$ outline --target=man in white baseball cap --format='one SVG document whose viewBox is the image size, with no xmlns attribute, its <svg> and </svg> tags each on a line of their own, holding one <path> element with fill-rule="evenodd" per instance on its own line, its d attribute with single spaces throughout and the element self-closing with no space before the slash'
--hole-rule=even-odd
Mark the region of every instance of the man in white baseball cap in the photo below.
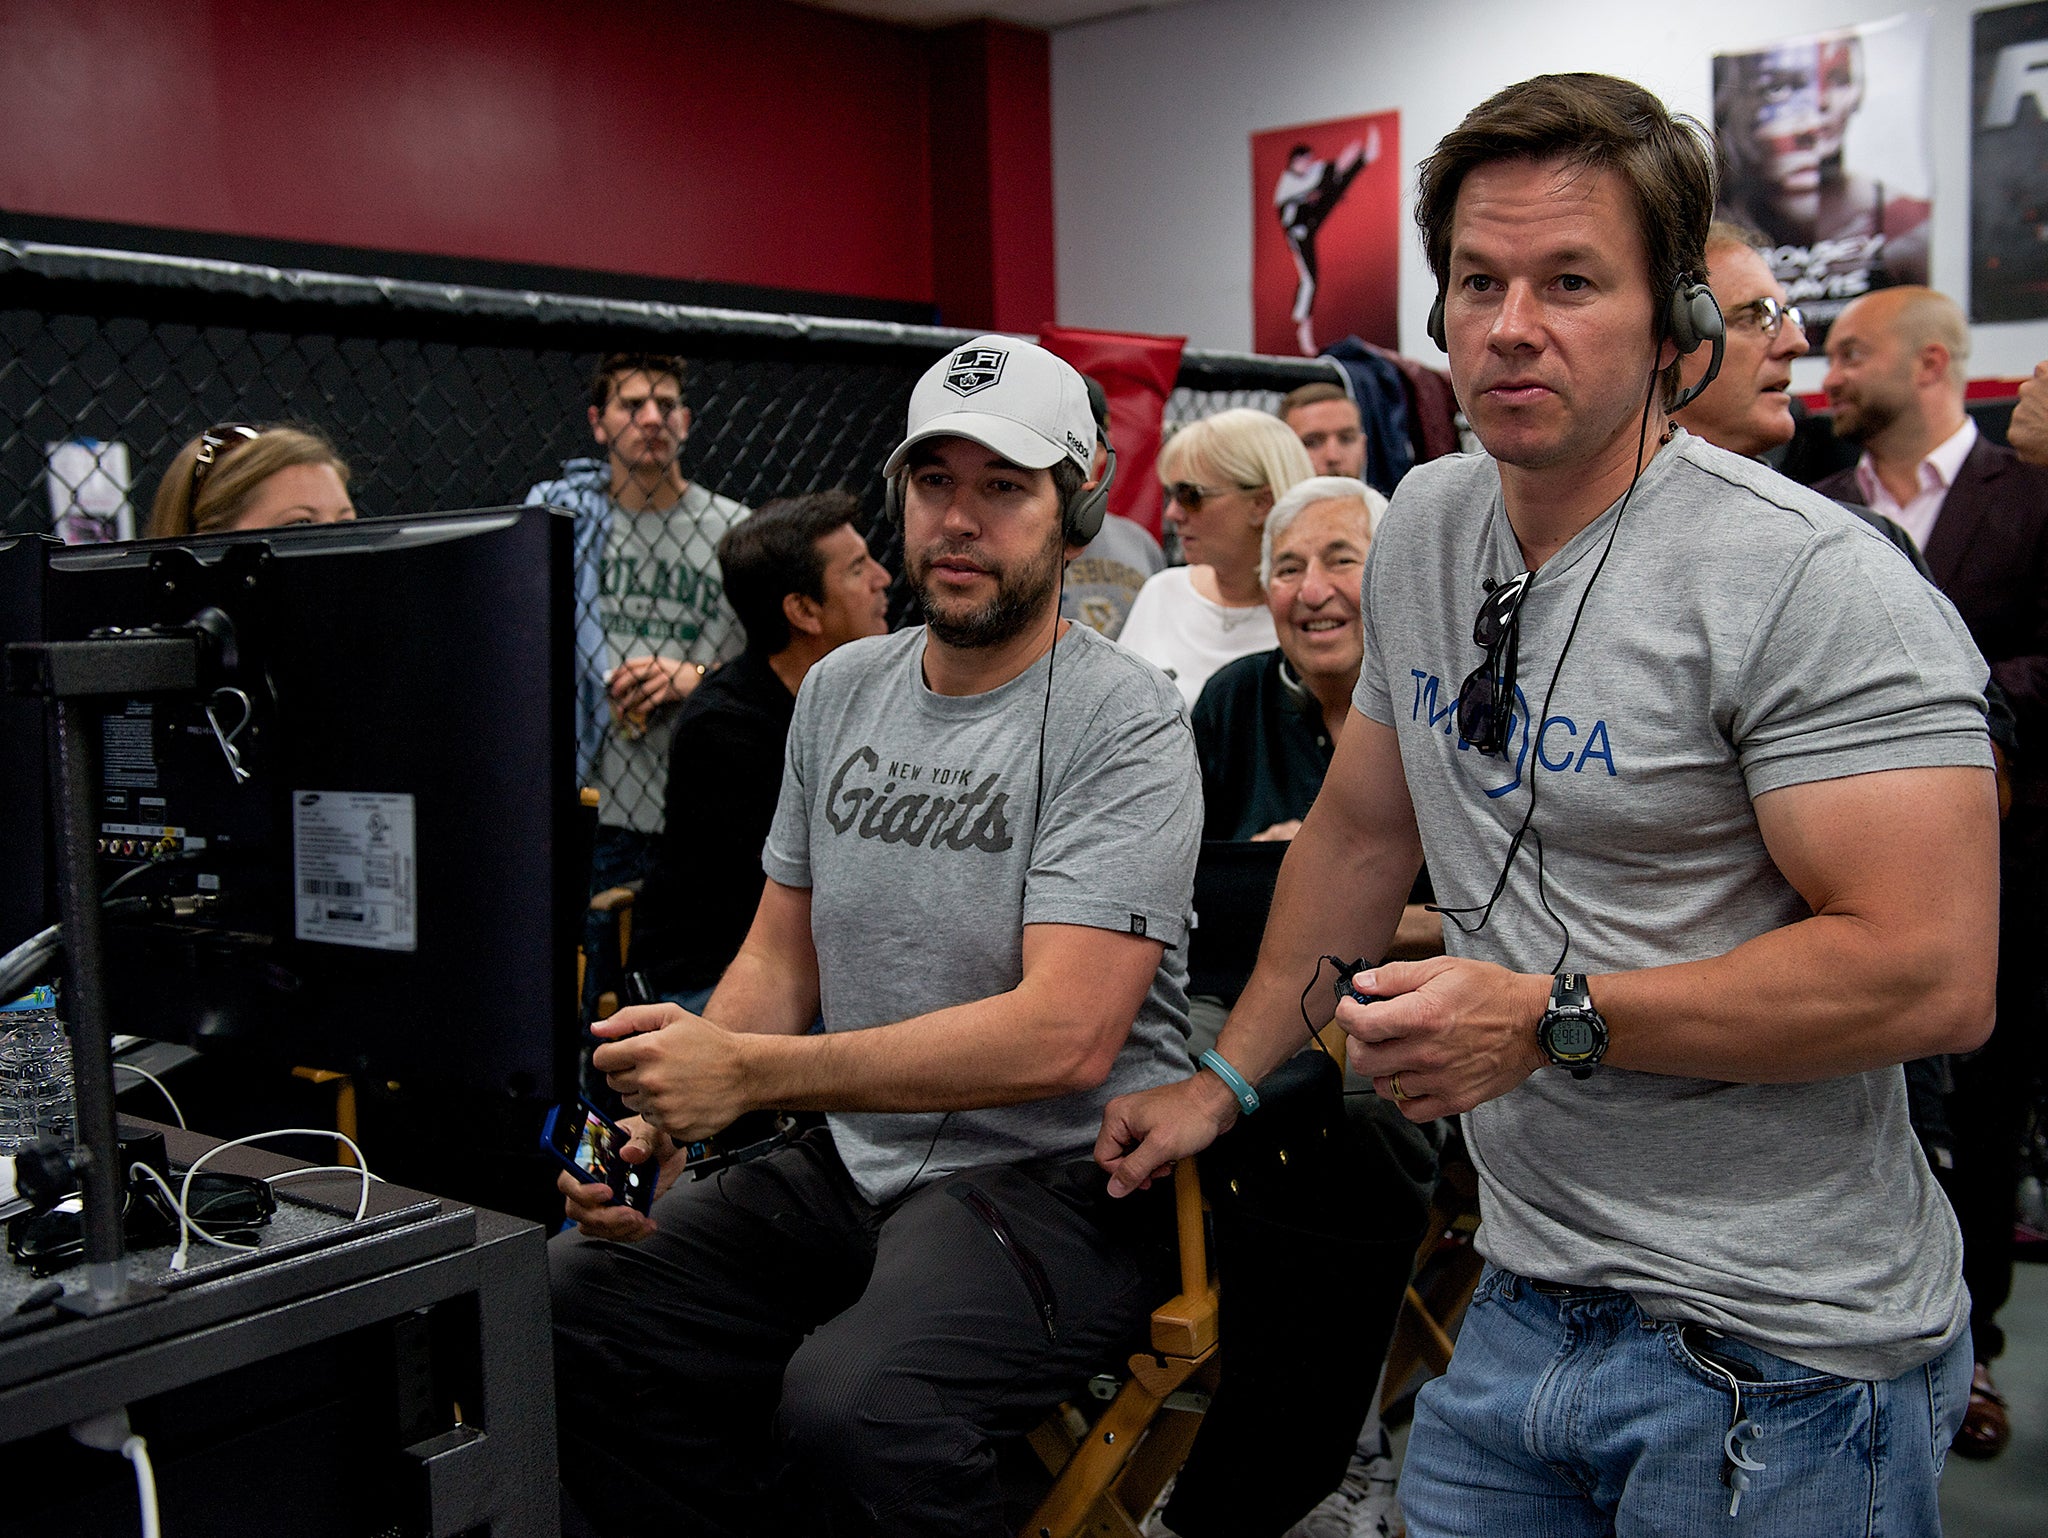
<svg viewBox="0 0 2048 1538">
<path fill-rule="evenodd" d="M 797 697 L 779 806 L 762 856 L 767 882 L 746 943 L 698 1016 L 668 1004 L 625 1009 L 600 1026 L 595 1063 L 634 1110 L 630 1160 L 660 1159 L 662 1191 L 648 1216 L 612 1203 L 608 1187 L 561 1183 L 578 1231 L 551 1245 L 567 1532 L 895 1534 L 991 1538 L 1006 1531 L 993 1448 L 1129 1344 L 1172 1276 L 1171 1211 L 1163 1189 L 1137 1207 L 1110 1199 L 1089 1152 L 1110 1097 L 1187 1076 L 1183 956 L 1202 812 L 1191 735 L 1177 690 L 1151 665 L 1057 613 L 1061 570 L 1100 513 L 1092 414 L 1078 373 L 1034 344 L 990 335 L 953 350 L 915 387 L 904 442 L 888 460 L 889 498 L 927 624 L 842 646 L 811 668 Z M 706 1182 L 684 1179 L 677 1144 L 713 1135 L 747 1110 L 825 1111 L 825 1125 Z"/>
</svg>

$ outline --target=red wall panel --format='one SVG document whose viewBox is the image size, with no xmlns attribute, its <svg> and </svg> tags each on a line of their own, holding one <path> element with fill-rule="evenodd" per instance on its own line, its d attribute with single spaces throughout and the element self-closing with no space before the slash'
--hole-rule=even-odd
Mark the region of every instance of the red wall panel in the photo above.
<svg viewBox="0 0 2048 1538">
<path fill-rule="evenodd" d="M 934 297 L 925 38 L 915 32 L 770 0 L 611 0 L 594 6 L 550 0 L 356 0 L 347 5 L 264 0 L 7 0 L 0 20 L 0 206 L 18 212 L 343 245 L 925 301 Z"/>
<path fill-rule="evenodd" d="M 935 228 L 933 232 L 935 297 L 950 322 L 968 327 L 1030 332 L 1056 318 L 1055 299 L 1048 36 L 1042 32 L 986 21 L 958 25 L 932 33 L 931 157 Z"/>
<path fill-rule="evenodd" d="M 1054 216 L 1051 165 L 1050 45 L 1047 33 L 991 23 L 989 33 L 988 111 L 998 127 L 990 136 L 989 167 L 992 246 L 994 254 L 994 324 L 1004 329 L 1032 330 L 1056 320 Z"/>
</svg>

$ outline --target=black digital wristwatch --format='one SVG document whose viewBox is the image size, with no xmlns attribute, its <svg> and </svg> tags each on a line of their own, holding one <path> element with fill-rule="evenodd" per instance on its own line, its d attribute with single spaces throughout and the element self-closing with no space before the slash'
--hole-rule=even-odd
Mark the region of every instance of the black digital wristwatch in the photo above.
<svg viewBox="0 0 2048 1538">
<path fill-rule="evenodd" d="M 1590 1077 L 1593 1068 L 1604 1058 L 1610 1039 L 1607 1023 L 1592 1003 L 1584 974 L 1560 973 L 1554 977 L 1549 1004 L 1537 1026 L 1537 1042 L 1549 1064 L 1567 1068 L 1577 1080 Z"/>
</svg>

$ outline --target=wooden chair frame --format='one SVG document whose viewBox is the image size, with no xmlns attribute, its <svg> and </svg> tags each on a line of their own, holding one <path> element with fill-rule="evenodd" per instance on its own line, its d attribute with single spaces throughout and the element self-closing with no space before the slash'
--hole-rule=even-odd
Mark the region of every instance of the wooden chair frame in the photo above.
<svg viewBox="0 0 2048 1538">
<path fill-rule="evenodd" d="M 1139 1526 L 1186 1457 L 1216 1382 L 1218 1363 L 1218 1290 L 1209 1265 L 1203 1202 L 1194 1159 L 1178 1160 L 1174 1172 L 1181 1291 L 1151 1314 L 1151 1349 L 1129 1356 L 1127 1378 L 1092 1427 L 1070 1406 L 1064 1406 L 1029 1435 L 1032 1445 L 1057 1479 L 1021 1532 L 1023 1538 L 1139 1538 Z"/>
</svg>

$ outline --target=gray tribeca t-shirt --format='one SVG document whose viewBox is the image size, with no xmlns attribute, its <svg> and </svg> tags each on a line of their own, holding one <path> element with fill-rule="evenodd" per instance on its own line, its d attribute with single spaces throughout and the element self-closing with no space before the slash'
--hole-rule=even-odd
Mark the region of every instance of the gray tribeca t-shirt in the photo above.
<svg viewBox="0 0 2048 1538">
<path fill-rule="evenodd" d="M 1191 732 L 1178 693 L 1156 668 L 1076 624 L 1055 647 L 1049 702 L 1046 658 L 992 692 L 964 697 L 935 695 L 922 680 L 923 628 L 844 645 L 812 669 L 800 690 L 788 739 L 783 787 L 762 862 L 772 880 L 810 891 L 825 1029 L 858 1030 L 1001 994 L 1021 981 L 1023 926 L 1042 923 L 1091 926 L 1160 940 L 1167 948 L 1128 1038 L 1103 1086 L 1053 1099 L 951 1114 L 835 1113 L 830 1118 L 840 1156 L 867 1198 L 883 1202 L 955 1168 L 1049 1156 L 1083 1157 L 1093 1146 L 1108 1098 L 1187 1077 L 1185 945 L 1202 814 Z"/>
<path fill-rule="evenodd" d="M 1952 606 L 1862 522 L 1807 489 L 1682 433 L 1646 467 L 1617 531 L 1612 507 L 1539 569 L 1522 606 L 1518 682 L 1507 756 L 1481 755 L 1458 738 L 1454 697 L 1482 656 L 1471 635 L 1484 579 L 1505 580 L 1524 570 L 1491 458 L 1465 455 L 1419 467 L 1405 479 L 1374 541 L 1365 576 L 1366 656 L 1354 703 L 1395 730 L 1438 902 L 1476 910 L 1486 902 L 1532 795 L 1543 870 L 1539 902 L 1536 837 L 1526 842 L 1487 924 L 1472 936 L 1446 922 L 1447 948 L 1524 972 L 1625 970 L 1711 957 L 1810 914 L 1764 849 L 1751 800 L 1772 789 L 1895 767 L 1991 764 L 1980 689 L 1987 671 Z M 1908 1126 L 1902 1071 L 1894 1067 L 1811 1084 L 1739 1084 L 1602 1069 L 1583 1082 L 1548 1070 L 1463 1118 L 1482 1186 L 1481 1250 L 1499 1265 L 1543 1280 L 1626 1289 L 1650 1315 L 1707 1324 L 1824 1372 L 1887 1379 L 1933 1357 L 1965 1326 L 1959 1233 Z M 1582 596 L 1585 606 L 1546 710 L 1543 702 Z M 1743 1029 L 1768 1042 L 1774 1021 L 1758 1010 Z"/>
</svg>

